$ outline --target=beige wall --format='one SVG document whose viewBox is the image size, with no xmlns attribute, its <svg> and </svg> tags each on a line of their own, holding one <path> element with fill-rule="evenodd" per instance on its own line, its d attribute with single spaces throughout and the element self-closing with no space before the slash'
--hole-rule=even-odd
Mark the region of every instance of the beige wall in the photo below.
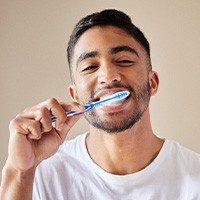
<svg viewBox="0 0 200 200">
<path fill-rule="evenodd" d="M 2 168 L 7 156 L 7 144 L 9 135 L 8 126 L 9 122 L 17 113 L 22 111 L 25 107 L 36 104 L 50 97 L 54 97 L 61 101 L 68 101 L 67 86 L 70 82 L 66 59 L 66 44 L 70 33 L 75 23 L 82 17 L 92 12 L 107 8 L 115 8 L 120 9 L 128 13 L 136 24 L 144 31 L 151 44 L 153 68 L 160 74 L 160 86 L 158 94 L 151 101 L 151 112 L 153 128 L 156 134 L 175 140 L 188 147 L 198 152 L 200 152 L 200 78 L 200 1 L 198 0 L 130 0 L 123 0 L 119 1 L 113 0 L 86 0 L 82 1 L 70 0 L 0 0 L 0 110 L 0 146 L 1 150 L 0 159 L 0 170 Z M 87 126 L 83 119 L 74 127 L 68 137 L 72 137 L 76 134 L 86 131 Z"/>
</svg>

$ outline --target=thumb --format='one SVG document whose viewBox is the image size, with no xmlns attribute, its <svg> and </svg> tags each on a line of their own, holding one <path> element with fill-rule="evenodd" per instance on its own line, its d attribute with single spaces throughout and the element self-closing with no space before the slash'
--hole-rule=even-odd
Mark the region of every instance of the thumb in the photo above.
<svg viewBox="0 0 200 200">
<path fill-rule="evenodd" d="M 65 140 L 67 135 L 70 130 L 75 124 L 82 116 L 84 114 L 80 114 L 80 115 L 73 116 L 71 117 L 67 117 L 66 121 L 62 124 L 60 125 L 59 130 L 56 131 L 59 133 L 59 134 L 62 141 L 63 143 L 64 141 Z"/>
</svg>

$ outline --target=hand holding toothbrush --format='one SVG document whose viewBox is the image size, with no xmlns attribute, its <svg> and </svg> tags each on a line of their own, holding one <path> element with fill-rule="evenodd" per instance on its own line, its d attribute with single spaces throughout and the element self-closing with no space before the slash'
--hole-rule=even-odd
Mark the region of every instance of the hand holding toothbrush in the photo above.
<svg viewBox="0 0 200 200">
<path fill-rule="evenodd" d="M 68 132 L 73 125 L 77 122 L 81 115 L 73 117 L 68 118 L 66 115 L 66 111 L 73 110 L 82 111 L 85 109 L 77 103 L 60 103 L 55 99 L 50 99 L 35 106 L 27 109 L 22 113 L 18 115 L 11 121 L 10 126 L 10 130 L 9 153 L 7 163 L 9 165 L 20 171 L 25 171 L 37 166 L 41 161 L 53 155 L 64 141 Z M 53 125 L 51 119 L 52 115 L 56 117 L 56 121 Z"/>
<path fill-rule="evenodd" d="M 37 166 L 42 160 L 46 159 L 54 154 L 65 139 L 67 134 L 73 125 L 76 123 L 83 113 L 88 111 L 97 106 L 99 106 L 109 101 L 109 102 L 118 101 L 125 98 L 129 96 L 130 93 L 127 91 L 121 91 L 113 94 L 105 98 L 98 101 L 85 104 L 82 106 L 75 102 L 66 104 L 67 103 L 59 103 L 56 99 L 52 99 L 48 100 L 30 108 L 27 108 L 23 113 L 18 115 L 11 121 L 10 126 L 9 154 L 7 163 L 13 166 L 15 170 L 24 171 Z M 51 123 L 55 121 L 55 124 Z"/>
</svg>

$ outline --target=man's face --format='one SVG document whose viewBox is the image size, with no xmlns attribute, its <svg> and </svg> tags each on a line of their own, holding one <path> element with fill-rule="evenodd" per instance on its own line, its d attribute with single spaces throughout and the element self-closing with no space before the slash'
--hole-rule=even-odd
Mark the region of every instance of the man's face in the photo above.
<svg viewBox="0 0 200 200">
<path fill-rule="evenodd" d="M 133 126 L 141 117 L 148 107 L 150 96 L 150 92 L 149 75 L 147 54 L 140 44 L 132 37 L 120 29 L 112 26 L 107 26 L 103 27 L 94 27 L 86 31 L 79 39 L 75 46 L 72 61 L 72 74 L 75 85 L 70 87 L 70 92 L 75 100 L 82 104 L 98 100 L 119 91 L 126 90 L 130 91 L 130 96 L 124 100 L 111 104 L 106 104 L 95 108 L 85 114 L 85 116 L 89 123 L 98 128 L 111 133 L 123 131 Z"/>
</svg>

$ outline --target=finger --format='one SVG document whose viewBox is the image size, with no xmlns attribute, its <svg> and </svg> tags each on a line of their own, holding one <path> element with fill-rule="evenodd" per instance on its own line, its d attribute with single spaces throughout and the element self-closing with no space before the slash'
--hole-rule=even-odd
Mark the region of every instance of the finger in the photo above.
<svg viewBox="0 0 200 200">
<path fill-rule="evenodd" d="M 75 102 L 71 102 L 69 103 L 60 103 L 60 104 L 64 110 L 65 112 L 64 116 L 65 120 L 64 122 L 59 124 L 59 128 L 56 124 L 56 129 L 60 131 L 64 128 L 63 127 L 66 123 L 67 122 L 68 124 L 68 121 L 70 122 L 70 120 L 67 119 L 69 118 L 68 117 L 66 113 L 73 110 L 74 111 L 80 111 L 78 112 L 85 110 L 85 108 L 77 103 Z M 56 120 L 57 122 L 57 117 Z"/>
<path fill-rule="evenodd" d="M 66 113 L 66 112 L 57 100 L 53 98 L 50 99 L 45 102 L 46 103 L 45 107 L 46 106 L 51 113 L 51 114 L 55 116 L 56 120 L 55 127 L 57 130 L 61 130 L 63 125 L 65 122 L 67 118 Z"/>
<path fill-rule="evenodd" d="M 62 103 L 64 102 L 60 103 L 60 104 L 66 112 L 73 111 L 81 112 L 85 110 L 85 107 L 75 102 L 67 103 Z"/>
<path fill-rule="evenodd" d="M 21 134 L 26 136 L 31 139 L 40 139 L 42 134 L 41 127 L 41 126 L 40 122 L 34 120 L 18 117 L 14 119 L 10 122 L 9 128 L 11 133 L 14 134 Z"/>
<path fill-rule="evenodd" d="M 42 130 L 42 132 L 47 132 L 51 131 L 52 127 L 53 127 L 51 121 L 51 114 L 47 108 L 44 108 L 43 110 L 43 114 L 39 120 L 41 124 Z"/>
<path fill-rule="evenodd" d="M 83 115 L 84 114 L 81 114 L 76 116 L 70 117 L 68 117 L 66 121 L 63 125 L 61 130 L 57 131 L 57 133 L 58 133 L 60 137 L 62 142 L 64 142 L 64 139 L 65 141 L 67 135 L 70 130 L 75 124 Z"/>
<path fill-rule="evenodd" d="M 31 108 L 25 109 L 24 114 L 23 112 L 22 117 L 24 117 L 34 119 L 41 122 L 42 126 L 44 132 L 47 132 L 51 130 L 52 128 L 51 116 L 54 115 L 56 119 L 55 127 L 57 130 L 61 130 L 62 128 L 62 126 L 65 121 L 67 117 L 65 111 L 58 101 L 54 98 L 52 98 L 39 104 Z"/>
<path fill-rule="evenodd" d="M 77 115 L 72 117 L 67 117 L 66 121 L 63 124 L 60 130 L 56 132 L 58 133 L 63 143 L 66 138 L 67 134 L 69 131 L 82 116 L 82 113 L 81 115 Z M 79 104 L 75 102 L 67 103 L 63 103 L 64 102 L 60 103 L 60 104 L 66 112 L 74 110 L 72 111 L 78 111 L 80 112 L 85 110 L 85 108 Z"/>
<path fill-rule="evenodd" d="M 33 108 L 26 109 L 24 112 L 24 113 L 18 115 L 17 117 L 21 118 L 25 118 L 35 120 L 39 122 L 40 122 L 42 130 L 42 132 L 49 132 L 52 128 L 51 118 L 51 114 L 49 110 L 45 107 L 37 108 L 33 107 Z"/>
</svg>

